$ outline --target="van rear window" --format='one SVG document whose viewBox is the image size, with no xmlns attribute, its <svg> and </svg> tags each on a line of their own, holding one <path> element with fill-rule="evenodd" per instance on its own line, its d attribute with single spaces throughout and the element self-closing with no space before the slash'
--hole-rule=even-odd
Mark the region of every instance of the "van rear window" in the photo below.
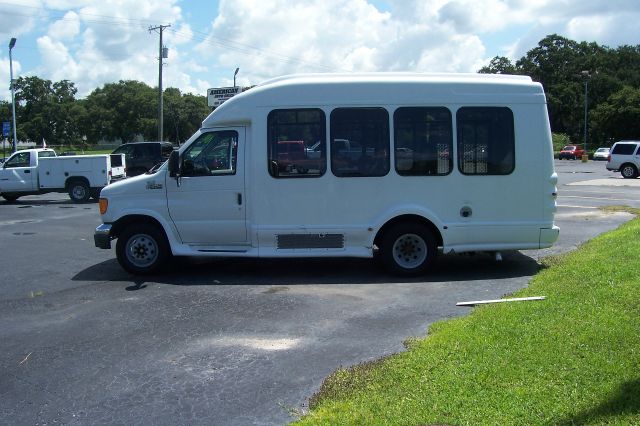
<svg viewBox="0 0 640 426">
<path fill-rule="evenodd" d="M 633 155 L 636 149 L 640 144 L 630 144 L 626 143 L 628 144 L 616 144 L 611 153 L 613 154 L 622 155 Z"/>
<path fill-rule="evenodd" d="M 462 107 L 457 112 L 457 147 L 458 167 L 461 173 L 469 175 L 506 175 L 513 172 L 515 165 L 515 141 L 513 112 L 507 107 Z"/>
</svg>

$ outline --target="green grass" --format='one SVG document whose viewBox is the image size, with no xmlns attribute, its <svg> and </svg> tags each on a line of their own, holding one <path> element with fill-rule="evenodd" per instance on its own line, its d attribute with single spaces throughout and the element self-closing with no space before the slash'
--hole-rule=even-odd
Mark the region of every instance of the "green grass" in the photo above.
<svg viewBox="0 0 640 426">
<path fill-rule="evenodd" d="M 516 297 L 546 295 L 545 301 L 507 303 L 477 307 L 466 317 L 433 324 L 427 337 L 410 339 L 407 343 L 408 351 L 375 362 L 337 371 L 325 381 L 320 391 L 310 402 L 311 412 L 301 420 L 300 424 L 515 425 L 640 424 L 640 219 L 635 219 L 616 230 L 598 237 L 571 253 L 549 259 L 527 288 L 516 293 Z"/>
</svg>

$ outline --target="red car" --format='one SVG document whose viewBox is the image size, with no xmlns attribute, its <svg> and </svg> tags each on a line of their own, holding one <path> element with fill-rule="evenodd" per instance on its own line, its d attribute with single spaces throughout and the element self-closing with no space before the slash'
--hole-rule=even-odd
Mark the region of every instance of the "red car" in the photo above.
<svg viewBox="0 0 640 426">
<path fill-rule="evenodd" d="M 568 145 L 563 148 L 560 152 L 558 157 L 560 160 L 565 159 L 570 159 L 574 160 L 582 157 L 585 152 L 580 146 L 572 145 Z"/>
</svg>

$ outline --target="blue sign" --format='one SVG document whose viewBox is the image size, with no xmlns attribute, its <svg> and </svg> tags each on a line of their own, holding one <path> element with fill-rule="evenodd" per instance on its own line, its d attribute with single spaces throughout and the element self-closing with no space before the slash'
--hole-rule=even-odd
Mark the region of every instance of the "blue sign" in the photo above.
<svg viewBox="0 0 640 426">
<path fill-rule="evenodd" d="M 3 123 L 3 136 L 8 137 L 10 134 L 10 122 L 6 121 L 4 122 Z"/>
</svg>

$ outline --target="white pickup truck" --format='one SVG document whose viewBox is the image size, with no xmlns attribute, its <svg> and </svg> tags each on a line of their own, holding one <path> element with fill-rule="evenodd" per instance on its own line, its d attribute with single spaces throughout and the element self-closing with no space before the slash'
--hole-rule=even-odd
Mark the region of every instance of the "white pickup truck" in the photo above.
<svg viewBox="0 0 640 426">
<path fill-rule="evenodd" d="M 97 199 L 102 188 L 114 181 L 126 178 L 126 167 L 124 154 L 113 154 L 70 156 L 57 156 L 54 150 L 43 148 L 17 151 L 3 163 L 0 169 L 0 192 L 3 198 L 10 202 L 17 200 L 21 196 L 47 193 L 52 192 L 68 192 L 69 196 L 73 202 L 85 202 L 92 198 Z"/>
</svg>

